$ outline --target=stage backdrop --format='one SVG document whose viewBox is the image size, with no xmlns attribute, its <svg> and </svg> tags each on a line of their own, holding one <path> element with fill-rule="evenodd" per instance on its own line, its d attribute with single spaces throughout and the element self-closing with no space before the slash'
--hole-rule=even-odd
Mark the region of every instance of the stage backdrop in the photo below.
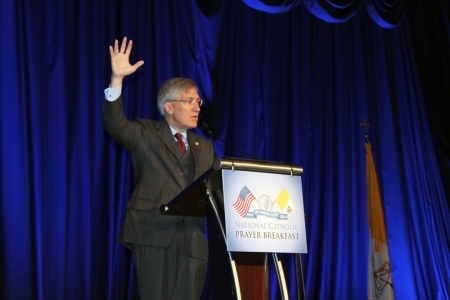
<svg viewBox="0 0 450 300">
<path fill-rule="evenodd" d="M 359 123 L 366 117 L 370 124 L 369 132 L 383 200 L 395 295 L 399 299 L 450 299 L 450 215 L 444 189 L 449 187 L 450 154 L 449 129 L 450 35 L 449 2 L 444 0 L 418 1 L 361 1 L 197 1 L 191 0 L 153 1 L 149 0 L 111 1 L 2 0 L 0 4 L 0 165 L 1 169 L 0 238 L 0 299 L 138 299 L 131 254 L 116 241 L 133 183 L 130 156 L 118 145 L 102 129 L 103 90 L 109 84 L 110 70 L 108 46 L 125 35 L 134 41 L 132 63 L 142 58 L 146 64 L 124 82 L 125 111 L 128 117 L 159 118 L 155 103 L 157 88 L 166 79 L 176 76 L 190 77 L 197 82 L 203 99 L 202 117 L 217 136 L 259 158 L 304 166 L 302 178 L 309 254 L 302 255 L 308 299 L 364 299 L 367 293 L 368 237 L 366 196 L 364 132 Z M 284 254 L 291 298 L 296 296 L 293 257 Z M 219 140 L 215 140 L 219 156 L 246 156 Z M 208 277 L 203 299 L 219 299 L 210 291 Z M 272 275 L 273 299 L 278 299 L 276 278 Z"/>
</svg>

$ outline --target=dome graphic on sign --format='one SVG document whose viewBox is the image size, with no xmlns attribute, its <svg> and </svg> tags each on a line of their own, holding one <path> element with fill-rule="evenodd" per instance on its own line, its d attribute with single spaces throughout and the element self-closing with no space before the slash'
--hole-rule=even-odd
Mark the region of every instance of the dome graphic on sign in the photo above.
<svg viewBox="0 0 450 300">
<path fill-rule="evenodd" d="M 271 198 L 269 196 L 265 195 L 264 195 L 260 197 L 258 201 L 260 209 L 267 211 L 272 211 L 273 204 Z"/>
</svg>

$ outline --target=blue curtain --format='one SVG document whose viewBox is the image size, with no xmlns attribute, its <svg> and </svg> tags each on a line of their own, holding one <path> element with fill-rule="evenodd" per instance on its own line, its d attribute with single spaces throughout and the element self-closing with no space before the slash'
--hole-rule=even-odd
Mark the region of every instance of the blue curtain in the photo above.
<svg viewBox="0 0 450 300">
<path fill-rule="evenodd" d="M 383 200 L 395 295 L 399 299 L 450 299 L 450 216 L 448 202 L 450 191 L 450 125 L 449 121 L 450 41 L 449 2 L 442 0 L 403 2 L 375 1 L 203 1 L 199 0 L 149 1 L 108 1 L 2 0 L 0 4 L 0 166 L 1 170 L 0 247 L 0 299 L 138 299 L 131 253 L 116 241 L 132 186 L 132 169 L 129 155 L 106 134 L 102 127 L 103 89 L 109 84 L 110 70 L 108 46 L 125 35 L 134 41 L 132 63 L 142 58 L 146 64 L 126 80 L 124 88 L 125 112 L 128 117 L 159 118 L 155 102 L 157 88 L 165 79 L 176 76 L 190 77 L 198 83 L 204 103 L 201 115 L 216 135 L 229 143 L 215 140 L 218 156 L 246 157 L 230 143 L 261 159 L 297 164 L 304 166 L 303 185 L 309 253 L 302 256 L 307 298 L 312 299 L 364 299 L 367 293 L 368 235 L 366 198 L 364 132 L 359 123 L 366 117 Z M 283 254 L 291 299 L 296 297 L 294 258 Z M 279 299 L 276 278 L 272 275 L 272 299 Z M 206 285 L 204 299 L 215 299 Z"/>
</svg>

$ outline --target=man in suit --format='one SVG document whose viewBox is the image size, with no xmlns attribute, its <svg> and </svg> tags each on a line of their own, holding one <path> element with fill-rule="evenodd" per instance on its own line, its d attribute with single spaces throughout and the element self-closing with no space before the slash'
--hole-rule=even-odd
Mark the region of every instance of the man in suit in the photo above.
<svg viewBox="0 0 450 300">
<path fill-rule="evenodd" d="M 159 121 L 140 119 L 130 121 L 124 116 L 121 89 L 124 77 L 133 73 L 145 62 L 139 61 L 132 66 L 128 60 L 132 47 L 132 41 L 124 38 L 121 45 L 116 40 L 114 46 L 110 46 L 112 73 L 110 85 L 105 91 L 103 114 L 104 128 L 116 141 L 131 153 L 135 184 L 118 240 L 132 250 L 136 268 L 139 293 L 142 299 L 200 299 L 206 275 L 208 254 L 206 239 L 204 233 L 204 219 L 196 217 L 162 216 L 159 212 L 160 205 L 169 202 L 198 177 L 211 168 L 214 155 L 211 142 L 189 130 L 197 126 L 199 112 L 202 101 L 199 97 L 197 87 L 192 80 L 185 78 L 175 78 L 168 80 L 161 85 L 157 97 L 157 106 L 164 119 Z"/>
</svg>

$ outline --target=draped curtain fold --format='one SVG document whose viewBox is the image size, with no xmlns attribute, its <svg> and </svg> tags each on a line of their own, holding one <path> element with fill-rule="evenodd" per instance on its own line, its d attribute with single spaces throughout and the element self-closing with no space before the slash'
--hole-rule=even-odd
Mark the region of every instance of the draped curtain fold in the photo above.
<svg viewBox="0 0 450 300">
<path fill-rule="evenodd" d="M 109 84 L 110 68 L 108 46 L 125 35 L 134 41 L 131 62 L 142 59 L 146 62 L 136 73 L 125 79 L 123 91 L 126 117 L 159 118 L 155 102 L 158 86 L 169 77 L 188 76 L 198 82 L 203 103 L 201 117 L 218 137 L 214 142 L 219 156 L 248 157 L 231 145 L 259 158 L 304 166 L 302 178 L 309 254 L 302 255 L 308 299 L 362 299 L 367 293 L 368 229 L 366 203 L 364 131 L 359 124 L 364 117 L 370 122 L 369 135 L 383 199 L 395 295 L 399 299 L 450 299 L 450 215 L 445 193 L 450 175 L 448 108 L 450 71 L 448 1 L 394 1 L 282 1 L 205 1 L 201 0 L 147 1 L 65 1 L 44 0 L 40 2 L 5 0 L 0 3 L 0 130 L 0 239 L 0 299 L 138 299 L 131 253 L 117 239 L 133 184 L 133 175 L 129 154 L 112 140 L 102 128 L 103 89 Z M 296 271 L 292 254 L 283 254 L 291 299 L 296 299 Z M 271 270 L 272 299 L 279 299 L 276 275 Z M 208 278 L 203 299 L 217 299 L 207 285 L 213 278 Z"/>
<path fill-rule="evenodd" d="M 359 12 L 361 7 L 365 7 L 374 21 L 380 26 L 384 28 L 393 28 L 399 25 L 405 14 L 406 10 L 406 0 L 392 0 L 388 1 L 382 0 L 341 0 L 337 1 L 323 0 L 241 0 L 254 9 L 269 13 L 284 13 L 303 3 L 306 8 L 314 15 L 318 18 L 327 22 L 334 23 L 338 23 L 345 22 Z"/>
</svg>

